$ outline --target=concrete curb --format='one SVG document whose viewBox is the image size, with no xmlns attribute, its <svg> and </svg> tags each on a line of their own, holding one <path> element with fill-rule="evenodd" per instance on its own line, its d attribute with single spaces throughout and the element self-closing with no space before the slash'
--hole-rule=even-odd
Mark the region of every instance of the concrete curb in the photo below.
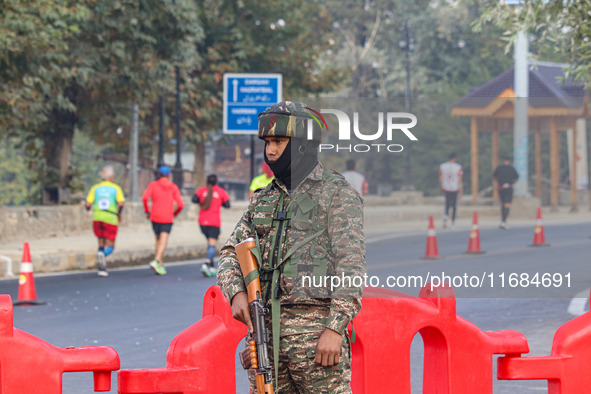
<svg viewBox="0 0 591 394">
<path fill-rule="evenodd" d="M 85 231 L 59 237 L 39 240 L 45 242 L 45 246 L 41 251 L 31 248 L 31 255 L 34 266 L 34 271 L 40 273 L 76 270 L 96 270 L 95 240 L 87 228 Z M 441 205 L 395 205 L 387 206 L 366 201 L 365 212 L 365 225 L 367 237 L 381 234 L 416 234 L 426 230 L 428 216 L 433 215 L 436 221 L 436 228 L 440 225 L 443 214 Z M 147 265 L 154 257 L 153 236 L 149 223 L 143 224 L 126 231 L 127 240 L 120 240 L 113 255 L 109 257 L 108 264 L 109 268 Z M 196 223 L 188 218 L 177 222 L 170 237 L 177 237 L 167 248 L 165 255 L 165 262 L 198 259 L 205 257 L 207 247 Z M 499 217 L 499 206 L 484 205 L 486 206 L 460 206 L 458 212 L 459 227 L 471 225 L 473 211 L 478 211 L 482 227 L 496 223 Z M 538 201 L 516 202 L 511 214 L 510 222 L 531 223 L 533 229 Z M 0 267 L 0 278 L 11 269 L 15 273 L 19 273 L 23 245 L 13 242 L 3 254 L 12 259 L 12 267 Z M 223 215 L 222 232 L 218 249 L 227 239 L 244 208 L 236 207 Z M 591 212 L 582 212 L 574 215 L 565 212 L 550 214 L 551 220 L 574 221 L 591 220 Z M 544 213 L 544 223 L 546 223 L 546 213 Z"/>
<path fill-rule="evenodd" d="M 34 271 L 39 273 L 69 271 L 78 270 L 91 270 L 96 269 L 96 253 L 86 253 L 72 252 L 70 253 L 42 254 L 31 253 L 31 258 L 34 263 Z M 141 248 L 139 249 L 125 249 L 114 252 L 107 260 L 108 268 L 124 267 L 146 265 L 154 258 L 154 249 Z M 206 246 L 202 245 L 178 245 L 167 247 L 164 260 L 166 262 L 190 260 L 202 258 L 206 255 Z M 15 272 L 19 272 L 19 266 L 20 262 L 13 260 L 12 267 Z"/>
</svg>

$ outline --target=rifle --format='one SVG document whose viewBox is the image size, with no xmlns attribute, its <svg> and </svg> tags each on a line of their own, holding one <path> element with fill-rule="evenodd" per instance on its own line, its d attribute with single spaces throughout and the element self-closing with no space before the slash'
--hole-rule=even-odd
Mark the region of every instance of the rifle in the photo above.
<svg viewBox="0 0 591 394">
<path fill-rule="evenodd" d="M 251 364 L 255 371 L 256 385 L 258 394 L 273 394 L 272 373 L 272 367 L 269 360 L 268 343 L 269 345 L 269 334 L 264 321 L 265 316 L 268 312 L 268 308 L 265 308 L 261 295 L 261 290 L 260 279 L 257 275 L 254 279 L 247 284 L 247 293 L 253 330 L 254 331 L 249 342 Z M 245 278 L 252 272 L 258 269 L 257 260 L 250 250 L 257 244 L 253 238 L 248 238 L 235 246 L 237 256 L 242 273 Z"/>
</svg>

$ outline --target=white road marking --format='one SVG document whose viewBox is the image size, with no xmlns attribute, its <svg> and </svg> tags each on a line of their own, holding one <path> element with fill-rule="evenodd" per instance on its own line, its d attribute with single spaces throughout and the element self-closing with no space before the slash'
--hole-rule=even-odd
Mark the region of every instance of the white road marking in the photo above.
<svg viewBox="0 0 591 394">
<path fill-rule="evenodd" d="M 590 289 L 585 290 L 580 292 L 575 295 L 571 300 L 568 307 L 567 312 L 575 316 L 579 316 L 585 313 L 588 305 Z"/>
</svg>

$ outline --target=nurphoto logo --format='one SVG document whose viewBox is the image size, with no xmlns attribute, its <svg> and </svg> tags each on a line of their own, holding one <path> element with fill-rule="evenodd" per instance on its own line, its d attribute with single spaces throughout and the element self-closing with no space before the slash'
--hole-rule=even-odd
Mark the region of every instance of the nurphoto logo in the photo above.
<svg viewBox="0 0 591 394">
<path fill-rule="evenodd" d="M 327 151 L 342 152 L 340 151 L 363 153 L 372 152 L 382 152 L 399 153 L 404 150 L 403 145 L 396 143 L 392 143 L 394 136 L 403 134 L 411 141 L 418 141 L 418 138 L 409 130 L 417 125 L 417 118 L 414 114 L 403 112 L 378 112 L 377 117 L 377 131 L 362 130 L 360 127 L 360 117 L 359 112 L 353 112 L 353 123 L 347 113 L 341 110 L 333 109 L 322 109 L 318 112 L 311 108 L 306 108 L 315 113 L 311 115 L 314 119 L 308 119 L 308 130 L 307 137 L 310 141 L 313 137 L 313 126 L 315 121 L 322 128 L 323 124 L 328 131 L 327 122 L 322 114 L 330 114 L 336 116 L 338 127 L 338 143 L 327 143 L 319 145 L 319 152 Z M 386 139 L 387 143 L 377 143 L 383 136 L 385 129 Z M 352 139 L 356 139 L 368 143 L 351 143 Z"/>
</svg>

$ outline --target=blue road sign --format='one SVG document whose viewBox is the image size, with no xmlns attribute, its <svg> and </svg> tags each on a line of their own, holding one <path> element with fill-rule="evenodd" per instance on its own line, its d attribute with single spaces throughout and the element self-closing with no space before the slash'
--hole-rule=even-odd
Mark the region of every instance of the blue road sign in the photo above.
<svg viewBox="0 0 591 394">
<path fill-rule="evenodd" d="M 258 130 L 258 114 L 262 112 L 268 107 L 281 101 L 282 99 L 282 74 L 259 74 L 229 73 L 224 75 L 223 129 L 223 132 L 227 134 L 256 134 Z"/>
</svg>

